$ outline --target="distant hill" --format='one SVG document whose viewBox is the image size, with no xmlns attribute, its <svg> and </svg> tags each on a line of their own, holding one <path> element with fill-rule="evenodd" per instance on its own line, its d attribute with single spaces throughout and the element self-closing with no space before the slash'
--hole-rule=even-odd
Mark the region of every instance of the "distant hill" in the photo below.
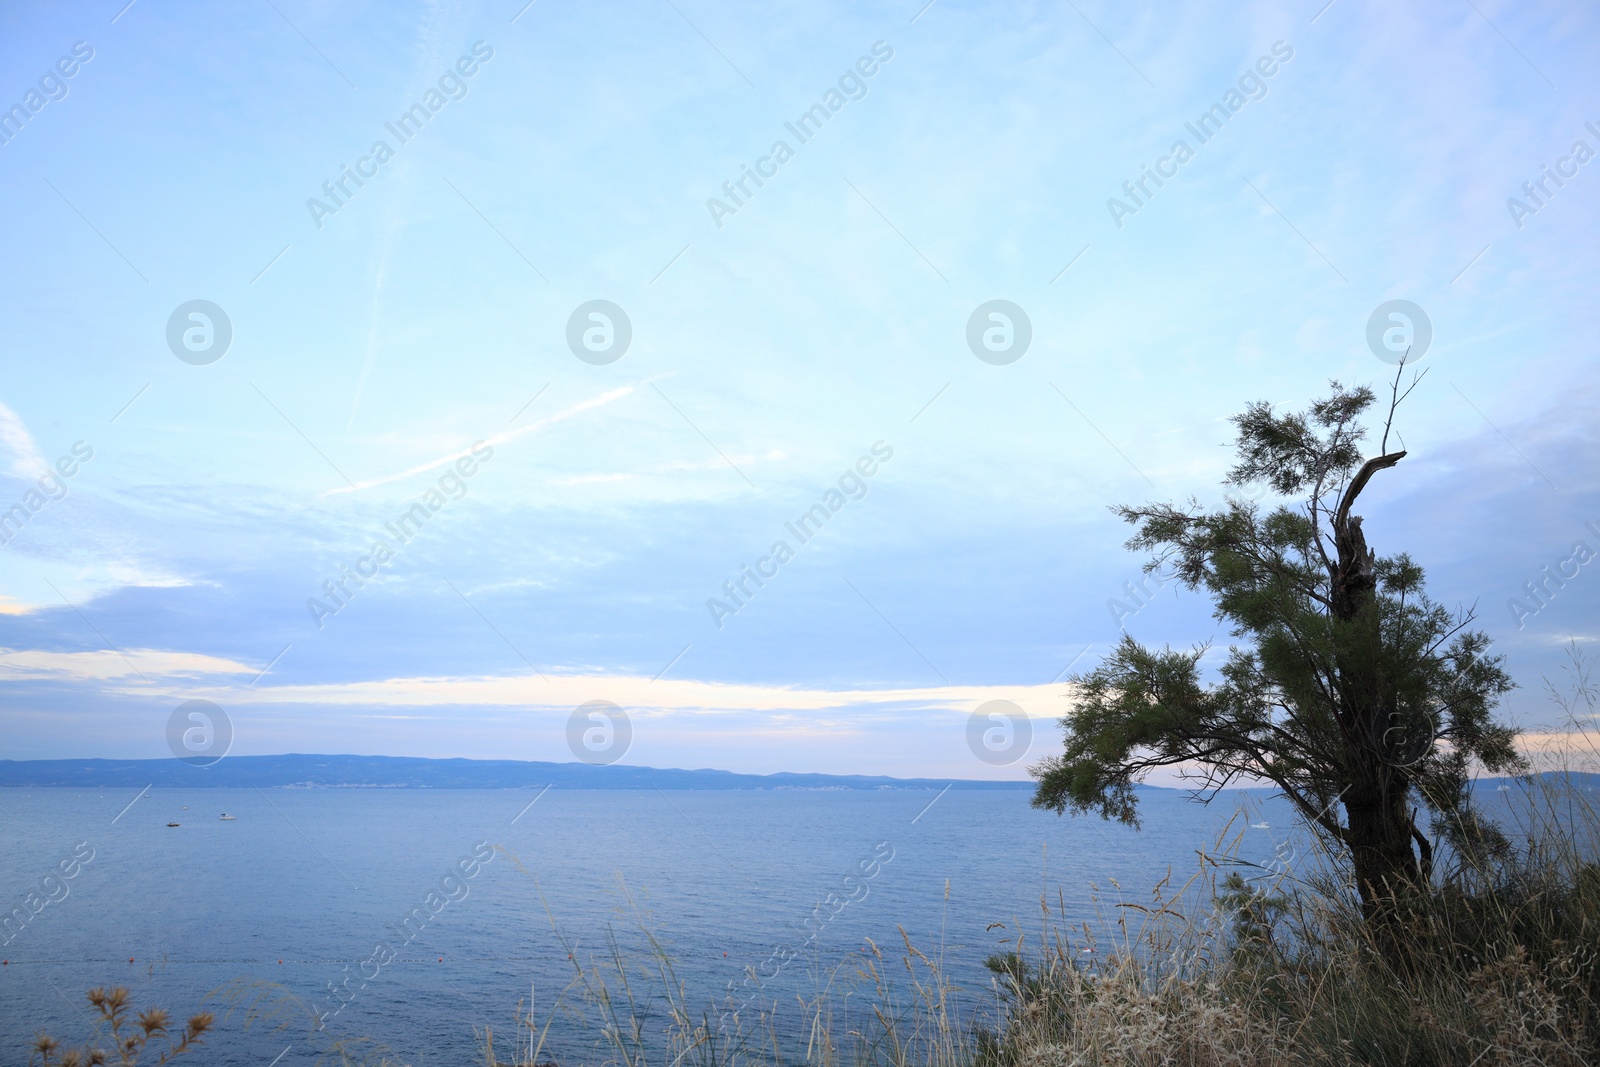
<svg viewBox="0 0 1600 1067">
<path fill-rule="evenodd" d="M 195 767 L 173 758 L 141 760 L 0 760 L 0 787 L 171 787 L 531 789 L 552 785 L 566 789 L 629 789 L 772 790 L 787 789 L 877 790 L 886 789 L 1032 790 L 1032 781 L 985 781 L 807 773 L 745 774 L 709 769 L 664 769 L 623 765 L 595 766 L 579 763 L 341 755 L 289 754 L 268 756 L 230 756 L 208 767 Z M 1600 775 L 1576 773 L 1567 776 L 1574 785 L 1600 790 Z M 1483 778 L 1473 783 L 1477 792 L 1515 785 L 1513 779 Z"/>
<path fill-rule="evenodd" d="M 441 759 L 378 756 L 287 754 L 270 756 L 229 756 L 208 767 L 195 767 L 174 758 L 143 760 L 0 760 L 0 787 L 242 787 L 498 789 L 540 788 L 549 785 L 570 789 L 699 789 L 708 790 L 841 789 L 856 790 L 903 789 L 1030 790 L 1034 783 L 795 773 L 756 775 L 706 769 L 690 770 L 505 760 Z"/>
</svg>

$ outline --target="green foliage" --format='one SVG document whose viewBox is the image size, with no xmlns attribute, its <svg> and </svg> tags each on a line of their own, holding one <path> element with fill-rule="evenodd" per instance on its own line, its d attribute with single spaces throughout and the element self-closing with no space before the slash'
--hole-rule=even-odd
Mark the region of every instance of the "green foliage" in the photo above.
<svg viewBox="0 0 1600 1067">
<path fill-rule="evenodd" d="M 1219 907 L 1232 917 L 1230 936 L 1233 955 L 1236 963 L 1245 964 L 1267 960 L 1277 947 L 1277 929 L 1291 908 L 1291 897 L 1274 889 L 1251 887 L 1239 872 L 1229 872 L 1216 896 Z"/>
</svg>

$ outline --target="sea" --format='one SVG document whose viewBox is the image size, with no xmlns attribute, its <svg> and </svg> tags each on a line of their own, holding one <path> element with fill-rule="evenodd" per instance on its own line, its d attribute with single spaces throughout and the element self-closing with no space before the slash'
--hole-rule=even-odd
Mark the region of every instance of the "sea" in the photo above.
<svg viewBox="0 0 1600 1067">
<path fill-rule="evenodd" d="M 25 1063 L 39 1031 L 73 1046 L 107 1034 L 85 994 L 92 988 L 127 986 L 134 1009 L 164 1008 L 177 1025 L 200 1010 L 217 1016 L 213 1029 L 180 1063 L 288 1067 L 327 1061 L 337 1046 L 372 1062 L 481 1065 L 488 1032 L 503 1063 L 515 1061 L 519 1018 L 532 1018 L 544 1037 L 539 1060 L 569 1065 L 626 1060 L 606 1038 L 607 1010 L 640 1019 L 646 1041 L 658 1039 L 674 1005 L 716 1027 L 771 1012 L 773 1039 L 804 1052 L 808 1003 L 828 997 L 836 1030 L 870 1007 L 875 975 L 911 994 L 910 975 L 929 982 L 936 967 L 963 1027 L 993 1019 L 996 993 L 987 957 L 1060 935 L 1089 963 L 1115 943 L 1120 927 L 1202 870 L 1204 854 L 1283 871 L 1304 853 L 1287 806 L 1262 791 L 1229 791 L 1202 805 L 1180 790 L 1140 789 L 1142 828 L 1032 809 L 1029 790 L 812 789 L 756 790 L 136 789 L 2 788 L 0 800 L 0 1063 Z"/>
</svg>

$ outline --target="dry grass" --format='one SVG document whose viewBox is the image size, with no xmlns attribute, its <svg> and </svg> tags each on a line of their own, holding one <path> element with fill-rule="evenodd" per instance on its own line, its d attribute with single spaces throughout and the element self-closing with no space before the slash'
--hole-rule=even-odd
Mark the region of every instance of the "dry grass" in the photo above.
<svg viewBox="0 0 1600 1067">
<path fill-rule="evenodd" d="M 483 1033 L 487 1067 L 530 1067 L 548 1062 L 545 1050 L 552 1028 L 559 1023 L 568 1034 L 592 1034 L 592 1049 L 579 1063 L 633 1067 L 764 1067 L 799 1062 L 829 1067 L 862 1064 L 902 1067 L 966 1067 L 974 1062 L 979 1043 L 959 1029 L 954 987 L 944 978 L 941 948 L 931 957 L 917 948 L 901 930 L 902 952 L 888 953 L 869 940 L 868 952 L 817 976 L 815 994 L 788 1007 L 716 1003 L 700 1009 L 677 974 L 670 953 L 651 932 L 649 917 L 627 898 L 644 951 L 628 955 L 610 930 L 603 957 L 582 962 L 574 945 L 567 945 L 575 973 L 540 1019 L 532 997 L 519 1005 L 514 1029 L 497 1054 L 494 1033 Z M 509 861 L 537 887 L 537 882 L 514 855 Z M 551 915 L 551 924 L 558 937 L 563 936 Z M 497 1058 L 513 1049 L 510 1060 Z"/>
<path fill-rule="evenodd" d="M 170 1017 L 164 1009 L 152 1008 L 136 1013 L 130 1023 L 132 997 L 128 988 L 119 986 L 112 989 L 96 988 L 87 992 L 87 998 L 98 1014 L 100 1023 L 109 1028 L 109 1032 L 76 1048 L 67 1047 L 43 1030 L 36 1036 L 29 1062 L 38 1062 L 44 1067 L 97 1067 L 114 1063 L 126 1067 L 138 1064 L 147 1053 L 156 1056 L 155 1064 L 165 1064 L 200 1045 L 204 1034 L 213 1026 L 214 1016 L 209 1013 L 199 1013 L 191 1017 L 183 1029 L 174 1034 L 170 1029 Z M 151 1042 L 158 1039 L 160 1043 L 152 1049 Z"/>
</svg>

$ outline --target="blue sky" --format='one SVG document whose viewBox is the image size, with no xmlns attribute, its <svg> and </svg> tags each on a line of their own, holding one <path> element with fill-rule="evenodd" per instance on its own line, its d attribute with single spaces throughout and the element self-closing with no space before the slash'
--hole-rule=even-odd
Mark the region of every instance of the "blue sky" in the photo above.
<svg viewBox="0 0 1600 1067">
<path fill-rule="evenodd" d="M 1596 14 L 1565 5 L 1300 3 L 1197 6 L 910 4 L 330 4 L 275 0 L 231 8 L 120 0 L 81 6 L 8 5 L 0 18 L 0 105 L 24 107 L 0 149 L 5 212 L 0 510 L 22 503 L 61 458 L 93 451 L 0 550 L 0 755 L 17 758 L 166 756 L 168 719 L 186 699 L 213 700 L 232 721 L 234 754 L 309 751 L 569 760 L 568 718 L 586 700 L 611 700 L 632 720 L 631 764 L 1014 778 L 1058 743 L 1064 669 L 1089 667 L 1121 633 L 1178 645 L 1219 635 L 1203 598 L 1169 588 L 1120 621 L 1107 606 L 1140 571 L 1109 504 L 1220 497 L 1233 413 L 1257 398 L 1299 407 L 1337 380 L 1380 385 L 1393 370 L 1367 346 L 1367 320 L 1385 300 L 1413 301 L 1433 324 L 1424 380 L 1398 420 L 1411 455 L 1363 496 L 1368 536 L 1380 552 L 1410 550 L 1443 603 L 1473 605 L 1521 685 L 1506 712 L 1534 729 L 1550 717 L 1539 687 L 1569 642 L 1594 643 L 1600 564 L 1583 565 L 1533 616 L 1515 618 L 1506 602 L 1584 541 L 1600 552 L 1593 239 L 1600 196 L 1600 138 Z M 438 511 L 331 615 L 307 607 L 340 574 L 444 478 Z M 969 716 L 989 699 L 1012 700 L 1033 720 L 1032 749 L 997 767 L 968 751 Z M 994 366 L 967 347 L 967 319 L 991 299 L 1020 306 L 1033 334 L 1020 359 Z M 620 359 L 589 363 L 568 348 L 568 318 L 593 299 L 622 307 L 633 335 Z M 214 363 L 180 360 L 166 337 L 176 308 L 199 299 L 223 309 L 233 337 Z M 805 545 L 785 531 L 866 457 L 849 499 Z M 747 564 L 777 570 L 732 616 L 707 609 Z M 1203 143 L 1186 127 L 1233 91 L 1238 110 Z M 1174 174 L 1135 203 L 1122 187 L 1155 167 Z M 827 121 L 803 142 L 785 125 L 833 101 Z M 387 127 L 418 103 L 428 120 L 404 142 Z M 369 176 L 331 200 L 323 185 L 360 166 Z M 723 187 L 758 166 L 734 210 Z M 794 558 L 761 564 L 782 539 Z"/>
</svg>

